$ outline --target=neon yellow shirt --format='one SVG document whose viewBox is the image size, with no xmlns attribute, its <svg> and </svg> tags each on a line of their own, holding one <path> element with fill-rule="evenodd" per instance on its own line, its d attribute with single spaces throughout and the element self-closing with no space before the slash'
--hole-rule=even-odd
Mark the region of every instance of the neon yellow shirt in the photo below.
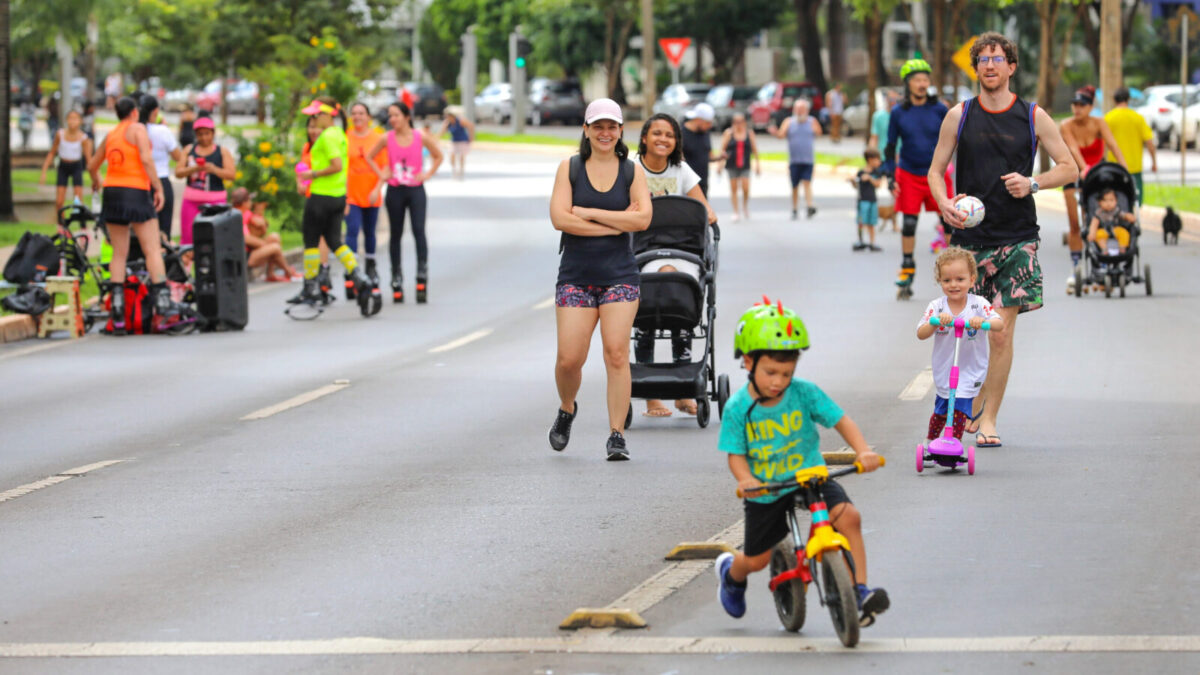
<svg viewBox="0 0 1200 675">
<path fill-rule="evenodd" d="M 1117 144 L 1125 158 L 1129 172 L 1134 174 L 1141 173 L 1143 169 L 1144 142 L 1153 139 L 1153 133 L 1143 117 L 1134 110 L 1127 107 L 1117 107 L 1108 112 L 1104 117 L 1112 132 Z M 1107 152 L 1107 161 L 1115 162 L 1116 159 L 1112 152 Z"/>
<path fill-rule="evenodd" d="M 311 182 L 311 194 L 333 197 L 344 197 L 347 193 L 348 153 L 348 140 L 343 130 L 336 124 L 325 129 L 320 135 L 311 149 L 312 171 L 322 171 L 329 167 L 334 157 L 341 158 L 341 171 L 335 174 L 317 177 Z"/>
</svg>

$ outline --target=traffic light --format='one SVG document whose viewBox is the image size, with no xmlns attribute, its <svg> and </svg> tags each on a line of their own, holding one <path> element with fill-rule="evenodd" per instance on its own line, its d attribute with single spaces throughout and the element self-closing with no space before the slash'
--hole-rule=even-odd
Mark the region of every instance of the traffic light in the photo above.
<svg viewBox="0 0 1200 675">
<path fill-rule="evenodd" d="M 527 64 L 526 58 L 532 51 L 532 46 L 528 39 L 519 36 L 516 41 L 516 53 L 515 64 L 517 68 L 525 68 Z"/>
</svg>

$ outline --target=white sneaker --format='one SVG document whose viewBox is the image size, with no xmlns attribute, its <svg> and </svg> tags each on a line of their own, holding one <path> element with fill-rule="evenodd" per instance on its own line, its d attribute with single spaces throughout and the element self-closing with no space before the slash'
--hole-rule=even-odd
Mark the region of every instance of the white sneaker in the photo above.
<svg viewBox="0 0 1200 675">
<path fill-rule="evenodd" d="M 740 220 L 740 215 L 736 212 L 734 212 L 731 218 L 731 222 L 736 222 Z"/>
</svg>

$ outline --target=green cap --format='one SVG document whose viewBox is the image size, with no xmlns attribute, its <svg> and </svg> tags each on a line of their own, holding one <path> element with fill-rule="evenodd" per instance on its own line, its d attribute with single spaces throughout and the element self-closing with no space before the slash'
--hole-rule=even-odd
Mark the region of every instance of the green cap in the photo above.
<svg viewBox="0 0 1200 675">
<path fill-rule="evenodd" d="M 743 313 L 739 320 L 735 332 L 734 358 L 760 350 L 783 351 L 792 350 L 799 351 L 809 348 L 809 339 L 803 322 L 793 311 L 783 306 L 782 300 L 772 304 L 765 295 L 762 303 L 757 303 Z"/>
</svg>

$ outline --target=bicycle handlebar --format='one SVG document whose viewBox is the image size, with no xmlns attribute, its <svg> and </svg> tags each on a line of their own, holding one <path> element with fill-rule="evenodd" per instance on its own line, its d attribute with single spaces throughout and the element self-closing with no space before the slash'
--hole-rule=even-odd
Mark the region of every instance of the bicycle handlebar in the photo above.
<svg viewBox="0 0 1200 675">
<path fill-rule="evenodd" d="M 746 491 L 739 487 L 737 491 L 737 496 L 742 499 L 760 496 L 799 486 L 808 482 L 802 483 L 793 478 L 787 481 L 771 483 L 765 483 L 757 488 Z M 859 461 L 855 461 L 852 467 L 830 472 L 826 478 L 831 479 L 853 473 L 863 473 L 863 467 Z M 879 460 L 881 468 L 886 465 L 886 458 L 880 456 Z"/>
<path fill-rule="evenodd" d="M 956 317 L 953 326 L 966 328 L 969 324 L 965 320 L 960 317 Z M 929 320 L 930 325 L 941 326 L 941 322 L 938 316 L 932 316 Z M 989 331 L 990 329 L 990 322 L 985 321 L 980 325 L 980 330 Z"/>
</svg>

